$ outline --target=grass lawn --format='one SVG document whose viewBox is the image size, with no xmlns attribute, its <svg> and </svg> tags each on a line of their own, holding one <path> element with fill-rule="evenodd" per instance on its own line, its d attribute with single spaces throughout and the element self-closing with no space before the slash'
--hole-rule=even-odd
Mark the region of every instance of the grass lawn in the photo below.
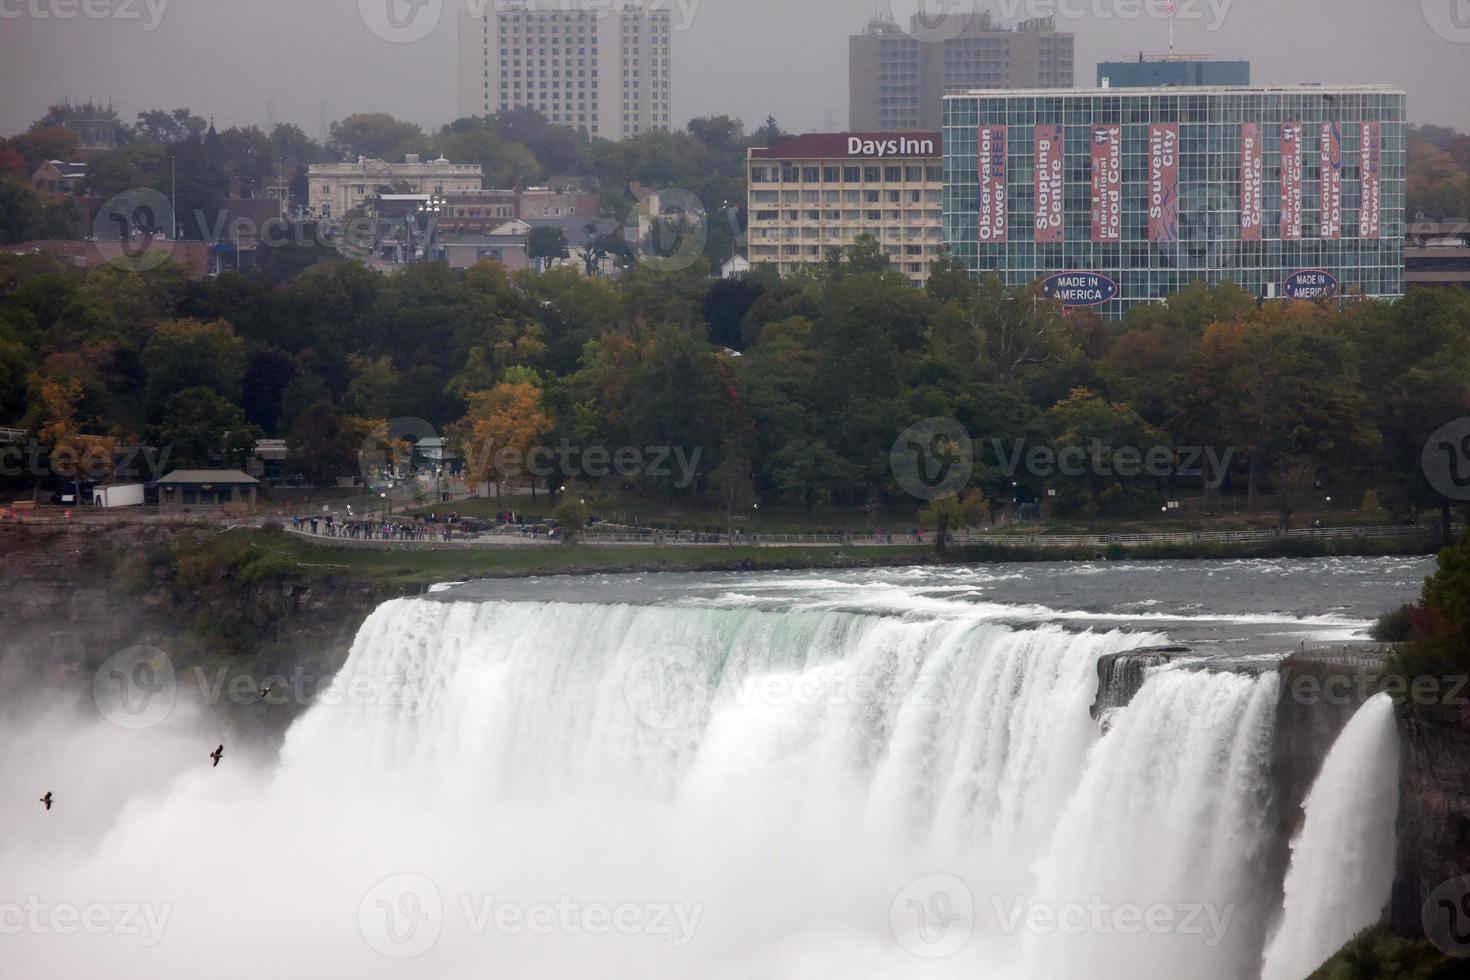
<svg viewBox="0 0 1470 980">
<path fill-rule="evenodd" d="M 932 557 L 934 549 L 922 546 L 848 550 L 829 547 L 734 547 L 718 545 L 661 549 L 646 547 L 560 547 L 441 551 L 384 551 L 334 548 L 282 534 L 256 533 L 252 543 L 271 555 L 278 564 L 306 571 L 355 573 L 386 581 L 408 585 L 481 577 L 647 570 L 687 571 L 734 569 L 755 570 L 808 567 L 839 567 L 869 564 L 906 564 Z"/>
</svg>

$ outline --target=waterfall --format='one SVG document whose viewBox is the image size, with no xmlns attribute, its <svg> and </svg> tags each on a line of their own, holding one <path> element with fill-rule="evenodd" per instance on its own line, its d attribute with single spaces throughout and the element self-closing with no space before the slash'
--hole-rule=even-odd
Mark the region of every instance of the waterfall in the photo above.
<svg viewBox="0 0 1470 980">
<path fill-rule="evenodd" d="M 1258 879 L 1259 858 L 1270 842 L 1266 812 L 1272 720 L 1279 687 L 1274 673 L 1259 676 L 1177 669 L 1154 672 L 1095 747 L 1039 871 L 1038 896 L 1047 907 L 1086 908 L 1090 902 L 1104 905 L 1103 928 L 1033 937 L 1027 978 L 1191 977 L 1200 980 L 1230 980 L 1254 965 L 1262 940 L 1258 909 L 1269 884 Z M 1155 924 L 1126 922 L 1122 911 L 1155 916 Z"/>
<path fill-rule="evenodd" d="M 1262 980 L 1303 980 L 1361 929 L 1377 922 L 1389 898 L 1394 873 L 1396 816 L 1398 807 L 1399 749 L 1393 702 L 1387 694 L 1379 694 L 1362 704 L 1333 745 L 1303 805 L 1304 821 L 1300 834 L 1292 843 L 1281 921 L 1265 952 Z"/>
<path fill-rule="evenodd" d="M 484 977 L 638 976 L 648 978 L 954 977 L 1245 980 L 1259 967 L 1267 909 L 1281 884 L 1261 880 L 1272 827 L 1266 793 L 1277 679 L 1161 662 L 1140 675 L 1129 702 L 1110 711 L 1107 732 L 1091 717 L 1102 659 L 1168 641 L 1158 633 L 1010 624 L 954 604 L 877 615 L 841 608 L 488 601 L 417 599 L 388 601 L 364 622 L 341 674 L 289 731 L 277 757 L 256 767 L 233 755 L 128 801 L 87 862 L 6 861 L 15 892 L 157 900 L 178 911 L 163 942 L 143 950 L 104 944 L 61 946 L 35 935 L 6 940 L 17 969 L 71 975 L 151 976 Z M 672 907 L 680 933 L 500 929 L 485 902 L 521 909 Z M 385 909 L 436 925 L 420 949 L 364 924 Z M 267 937 L 235 964 L 216 955 L 243 934 Z"/>
</svg>

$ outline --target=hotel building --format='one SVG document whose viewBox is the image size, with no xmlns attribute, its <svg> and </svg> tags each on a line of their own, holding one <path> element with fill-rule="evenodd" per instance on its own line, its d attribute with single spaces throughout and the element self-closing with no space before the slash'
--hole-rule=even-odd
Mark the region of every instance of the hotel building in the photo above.
<svg viewBox="0 0 1470 980">
<path fill-rule="evenodd" d="M 942 243 L 943 151 L 940 133 L 807 133 L 748 150 L 748 222 L 749 262 L 775 264 L 782 275 L 824 261 L 829 249 L 847 249 L 863 234 L 876 238 L 894 267 L 918 286 L 925 282 Z"/>
<path fill-rule="evenodd" d="M 606 4 L 570 5 L 537 10 L 535 3 L 491 2 L 478 17 L 475 11 L 461 13 L 459 25 L 460 115 L 483 116 L 520 108 L 536 110 L 554 124 L 573 127 L 590 136 L 616 140 L 671 127 L 671 19 L 669 10 L 645 10 L 636 4 L 609 0 Z"/>
<path fill-rule="evenodd" d="M 969 12 L 913 17 L 907 31 L 890 21 L 873 21 L 863 34 L 849 37 L 849 128 L 855 131 L 938 130 L 941 125 L 942 96 L 982 88 L 1070 88 L 1073 84 L 1073 34 L 1056 31 L 1052 18 L 1030 20 L 1013 29 L 995 24 L 988 13 Z"/>
</svg>

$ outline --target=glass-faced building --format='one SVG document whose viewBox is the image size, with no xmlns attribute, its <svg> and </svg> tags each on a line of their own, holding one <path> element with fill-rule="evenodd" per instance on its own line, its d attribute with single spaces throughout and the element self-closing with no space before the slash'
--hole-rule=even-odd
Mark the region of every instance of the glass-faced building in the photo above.
<svg viewBox="0 0 1470 980">
<path fill-rule="evenodd" d="M 1310 298 L 1326 294 L 1398 297 L 1404 292 L 1404 93 L 1363 86 L 1252 86 L 1070 90 L 982 91 L 946 97 L 944 112 L 944 237 L 956 257 L 976 273 L 995 272 L 1013 287 L 1039 282 L 1038 290 L 1071 306 L 1091 306 L 1104 316 L 1120 316 L 1134 304 L 1162 299 L 1195 280 L 1235 282 L 1263 298 Z"/>
</svg>

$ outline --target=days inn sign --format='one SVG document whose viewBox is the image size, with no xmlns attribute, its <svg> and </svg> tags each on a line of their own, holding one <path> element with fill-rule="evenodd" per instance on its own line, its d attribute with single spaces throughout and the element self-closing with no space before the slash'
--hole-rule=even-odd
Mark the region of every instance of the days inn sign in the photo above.
<svg viewBox="0 0 1470 980">
<path fill-rule="evenodd" d="M 1064 307 L 1080 307 L 1101 305 L 1118 296 L 1118 286 L 1115 280 L 1100 273 L 1084 271 L 1069 271 L 1054 274 L 1043 280 L 1040 286 L 1041 295 L 1046 298 L 1058 300 Z"/>
</svg>

